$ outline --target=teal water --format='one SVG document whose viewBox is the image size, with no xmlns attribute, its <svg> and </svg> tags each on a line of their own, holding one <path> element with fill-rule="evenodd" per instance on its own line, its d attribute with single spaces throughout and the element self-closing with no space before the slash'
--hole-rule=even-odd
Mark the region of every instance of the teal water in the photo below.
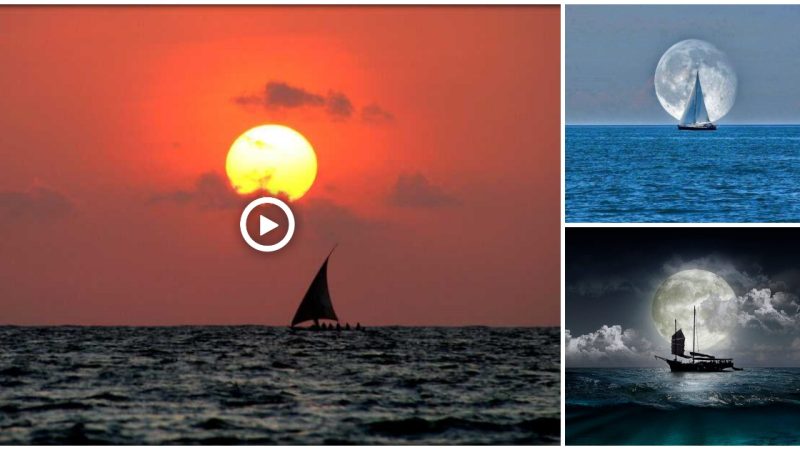
<svg viewBox="0 0 800 450">
<path fill-rule="evenodd" d="M 800 429 L 797 425 L 800 417 L 800 368 L 747 368 L 739 372 L 711 373 L 671 373 L 665 368 L 637 368 L 633 369 L 567 369 L 565 378 L 566 400 L 566 444 L 571 445 L 790 445 L 800 442 Z"/>
<path fill-rule="evenodd" d="M 671 126 L 566 126 L 565 207 L 567 222 L 800 222 L 800 126 L 721 126 L 714 132 L 680 131 Z"/>
</svg>

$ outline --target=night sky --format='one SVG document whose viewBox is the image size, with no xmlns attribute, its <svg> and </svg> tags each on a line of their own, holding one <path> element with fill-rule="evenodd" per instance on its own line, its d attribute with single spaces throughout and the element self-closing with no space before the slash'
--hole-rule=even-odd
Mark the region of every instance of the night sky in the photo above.
<svg viewBox="0 0 800 450">
<path fill-rule="evenodd" d="M 789 228 L 618 228 L 572 228 L 566 230 L 566 292 L 567 366 L 658 366 L 652 355 L 668 356 L 668 343 L 656 330 L 652 320 L 651 303 L 656 289 L 668 277 L 682 270 L 699 269 L 711 271 L 724 278 L 736 294 L 736 317 L 733 321 L 734 330 L 727 339 L 711 350 L 720 357 L 729 356 L 736 358 L 737 364 L 755 366 L 797 366 L 800 362 L 800 302 L 797 297 L 800 292 L 800 231 Z"/>
</svg>

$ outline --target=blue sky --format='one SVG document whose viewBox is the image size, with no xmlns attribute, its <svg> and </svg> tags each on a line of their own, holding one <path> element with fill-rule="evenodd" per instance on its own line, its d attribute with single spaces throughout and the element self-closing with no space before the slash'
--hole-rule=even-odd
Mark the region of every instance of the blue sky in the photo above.
<svg viewBox="0 0 800 450">
<path fill-rule="evenodd" d="M 653 75 L 661 55 L 676 42 L 691 38 L 706 40 L 727 54 L 737 73 L 739 85 L 736 102 L 730 112 L 719 123 L 800 123 L 800 5 L 770 6 L 677 5 L 615 6 L 570 5 L 566 7 L 566 120 L 568 124 L 640 123 L 647 124 L 671 124 L 676 121 L 659 105 L 653 85 Z"/>
</svg>

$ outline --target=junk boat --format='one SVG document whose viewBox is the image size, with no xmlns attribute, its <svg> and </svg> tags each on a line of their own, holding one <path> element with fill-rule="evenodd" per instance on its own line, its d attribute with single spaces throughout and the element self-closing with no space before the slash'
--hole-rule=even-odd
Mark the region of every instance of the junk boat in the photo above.
<svg viewBox="0 0 800 450">
<path fill-rule="evenodd" d="M 665 361 L 669 366 L 672 372 L 722 372 L 726 369 L 741 370 L 743 369 L 734 367 L 733 359 L 727 358 L 716 358 L 715 356 L 702 353 L 695 351 L 696 331 L 696 306 L 693 311 L 693 333 L 692 350 L 687 356 L 685 353 L 685 337 L 681 329 L 677 329 L 677 320 L 675 320 L 675 332 L 671 338 L 671 352 L 674 356 L 674 359 L 668 359 L 655 355 L 655 358 Z"/>
</svg>

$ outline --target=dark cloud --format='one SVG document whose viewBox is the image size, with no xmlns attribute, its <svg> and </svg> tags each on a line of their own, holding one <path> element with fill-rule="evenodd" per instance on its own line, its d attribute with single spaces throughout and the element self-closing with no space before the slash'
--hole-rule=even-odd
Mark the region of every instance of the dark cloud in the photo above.
<svg viewBox="0 0 800 450">
<path fill-rule="evenodd" d="M 0 192 L 0 223 L 29 222 L 45 223 L 50 220 L 60 219 L 66 217 L 74 211 L 74 205 L 66 196 L 52 189 L 44 187 L 36 187 L 26 192 L 10 191 Z"/>
<path fill-rule="evenodd" d="M 349 118 L 353 113 L 353 106 L 348 97 L 341 93 L 333 91 L 329 93 L 327 100 L 327 111 L 331 116 L 341 118 Z"/>
<path fill-rule="evenodd" d="M 317 236 L 325 239 L 341 241 L 351 237 L 357 237 L 366 232 L 377 229 L 382 225 L 378 222 L 361 216 L 349 209 L 328 199 L 321 198 L 310 199 L 294 208 L 298 218 L 298 226 L 312 229 Z"/>
<path fill-rule="evenodd" d="M 394 121 L 394 115 L 375 104 L 371 104 L 362 108 L 361 115 L 363 121 L 368 123 L 375 124 L 383 124 L 390 123 Z"/>
<path fill-rule="evenodd" d="M 301 87 L 291 85 L 281 81 L 269 81 L 262 94 L 243 95 L 233 99 L 234 103 L 244 106 L 262 106 L 268 109 L 283 109 L 322 108 L 332 119 L 339 120 L 348 119 L 354 115 L 356 108 L 348 96 L 344 93 L 332 90 L 325 95 L 307 90 Z M 362 109 L 362 117 L 365 122 L 374 124 L 385 123 L 394 119 L 393 115 L 376 105 L 372 104 Z"/>
<path fill-rule="evenodd" d="M 263 96 L 259 95 L 251 94 L 253 95 L 246 95 L 238 96 L 233 98 L 233 102 L 241 106 L 263 106 L 265 101 Z"/>
<path fill-rule="evenodd" d="M 233 190 L 223 176 L 214 172 L 209 172 L 199 176 L 192 189 L 186 190 L 179 190 L 171 192 L 157 194 L 151 197 L 151 203 L 164 203 L 191 204 L 208 209 L 223 209 L 244 207 L 250 199 L 242 197 Z"/>
<path fill-rule="evenodd" d="M 617 276 L 610 276 L 606 278 L 597 278 L 593 279 L 588 277 L 571 284 L 567 287 L 568 293 L 579 295 L 585 297 L 593 297 L 598 298 L 611 294 L 616 295 L 633 291 L 637 289 L 628 279 Z"/>
<path fill-rule="evenodd" d="M 350 236 L 358 236 L 363 233 L 380 227 L 381 223 L 358 215 L 351 210 L 328 199 L 320 198 L 312 198 L 290 204 L 297 219 L 298 228 L 309 229 L 314 235 L 328 239 L 342 240 Z M 223 175 L 213 172 L 199 175 L 192 189 L 174 191 L 155 195 L 150 200 L 151 204 L 167 204 L 191 206 L 217 210 L 228 209 L 241 211 L 251 201 L 267 193 L 259 192 L 245 196 L 238 194 L 232 189 Z"/>
<path fill-rule="evenodd" d="M 421 173 L 400 174 L 392 191 L 389 196 L 389 200 L 393 205 L 404 207 L 423 207 L 430 208 L 454 205 L 458 203 L 457 199 L 443 191 L 440 187 L 433 184 Z"/>
<path fill-rule="evenodd" d="M 266 84 L 264 101 L 265 106 L 273 108 L 296 108 L 306 106 L 323 106 L 326 102 L 324 97 L 301 88 L 292 86 L 283 82 L 270 82 Z"/>
</svg>

